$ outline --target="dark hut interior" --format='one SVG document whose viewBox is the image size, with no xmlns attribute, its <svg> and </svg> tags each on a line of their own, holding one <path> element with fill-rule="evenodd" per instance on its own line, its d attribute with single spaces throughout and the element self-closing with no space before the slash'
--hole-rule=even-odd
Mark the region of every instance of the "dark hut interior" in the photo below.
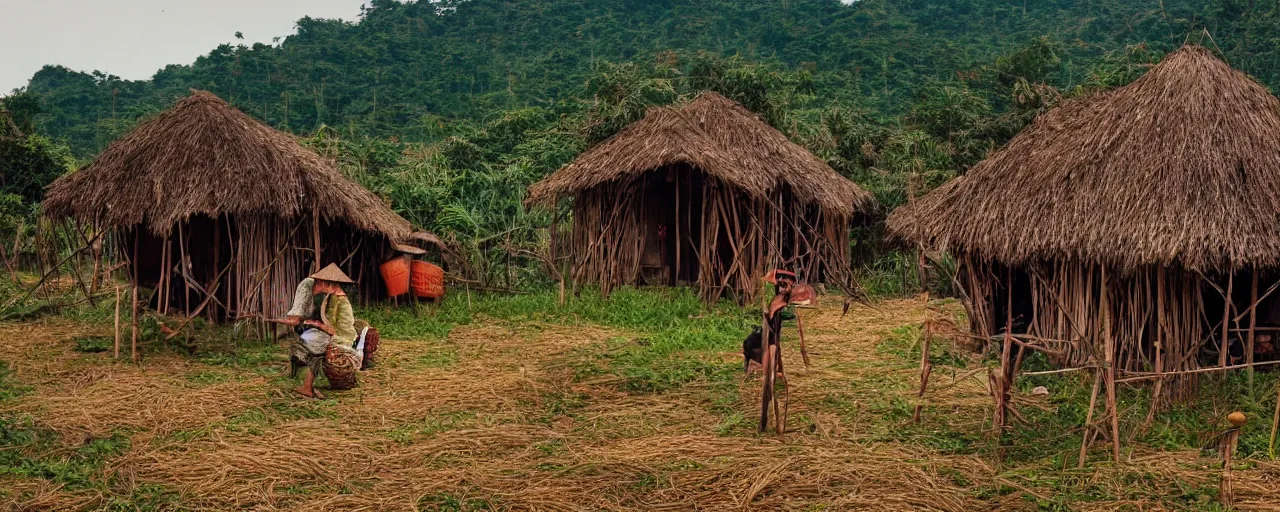
<svg viewBox="0 0 1280 512">
<path fill-rule="evenodd" d="M 770 267 L 785 266 L 809 281 L 849 281 L 849 224 L 854 216 L 874 208 L 871 196 L 739 105 L 715 93 L 703 94 L 682 109 L 658 108 L 530 189 L 530 203 L 549 202 L 572 195 L 574 227 L 569 246 L 574 284 L 596 284 L 606 294 L 616 285 L 697 285 L 705 301 L 714 302 L 726 296 L 741 302 L 752 302 L 759 290 L 759 279 Z"/>
<path fill-rule="evenodd" d="M 358 296 L 365 300 L 382 298 L 386 291 L 376 269 L 393 254 L 391 245 L 410 236 L 410 224 L 390 210 L 380 198 L 342 176 L 333 164 L 303 147 L 294 138 L 256 121 L 210 93 L 198 91 L 116 141 L 85 168 L 57 180 L 49 189 L 43 211 L 51 218 L 79 222 L 109 233 L 134 285 L 153 290 L 148 302 L 157 312 L 203 315 L 213 321 L 264 321 L 285 315 L 297 282 L 323 264 L 336 263 L 358 282 Z"/>
<path fill-rule="evenodd" d="M 961 289 L 973 337 L 1000 347 L 1002 372 L 992 377 L 997 425 L 1002 425 L 1010 389 L 1026 351 L 1039 351 L 1068 371 L 1093 371 L 1105 385 L 1115 456 L 1119 454 L 1114 387 L 1119 383 L 1153 383 L 1155 398 L 1148 419 L 1167 403 L 1189 397 L 1202 374 L 1232 370 L 1252 371 L 1277 359 L 1270 337 L 1277 327 L 1277 269 L 1280 259 L 1280 102 L 1264 87 L 1199 46 L 1185 46 L 1125 87 L 1068 101 L 1039 116 L 1030 126 L 964 175 L 891 214 L 887 224 L 892 235 L 931 250 L 950 252 L 957 260 L 956 282 Z"/>
</svg>

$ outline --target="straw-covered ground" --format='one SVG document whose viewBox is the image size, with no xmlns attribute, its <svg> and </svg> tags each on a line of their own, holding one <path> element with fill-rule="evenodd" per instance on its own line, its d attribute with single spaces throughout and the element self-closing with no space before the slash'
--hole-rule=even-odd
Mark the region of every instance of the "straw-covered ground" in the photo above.
<svg viewBox="0 0 1280 512">
<path fill-rule="evenodd" d="M 922 322 L 955 317 L 955 304 L 902 300 L 855 306 L 843 317 L 837 300 L 803 312 L 812 366 L 804 369 L 791 327 L 786 331 L 791 433 L 755 434 L 760 374 L 743 381 L 738 345 L 754 318 L 729 307 L 704 312 L 689 293 L 619 291 L 610 302 L 585 297 L 558 308 L 550 295 L 498 298 L 453 296 L 439 311 L 371 310 L 361 311 L 383 329 L 380 367 L 363 374 L 360 387 L 313 402 L 290 395 L 284 343 L 230 342 L 231 336 L 208 334 L 191 354 L 150 342 L 143 365 L 114 361 L 106 348 L 111 318 L 101 311 L 0 326 L 0 509 L 606 510 L 1106 510 L 1217 509 L 1218 459 L 1195 448 L 1218 430 L 1220 414 L 1235 406 L 1218 397 L 1163 416 L 1143 433 L 1133 428 L 1145 414 L 1140 390 L 1125 398 L 1125 464 L 1113 466 L 1104 440 L 1091 450 L 1086 469 L 1075 469 L 1089 379 L 1061 376 L 1038 378 L 1018 388 L 1019 418 L 1000 449 L 987 432 L 990 413 L 982 361 L 946 341 L 935 342 L 933 380 L 919 424 L 911 422 L 918 379 L 918 345 Z M 1265 457 L 1266 420 L 1247 426 L 1235 475 L 1237 508 L 1272 509 L 1280 505 L 1280 466 Z M 1272 380 L 1264 376 L 1256 384 L 1258 395 L 1276 396 Z M 1049 397 L 1031 393 L 1031 385 L 1047 385 Z M 1270 407 L 1271 398 L 1258 398 L 1255 409 Z"/>
</svg>

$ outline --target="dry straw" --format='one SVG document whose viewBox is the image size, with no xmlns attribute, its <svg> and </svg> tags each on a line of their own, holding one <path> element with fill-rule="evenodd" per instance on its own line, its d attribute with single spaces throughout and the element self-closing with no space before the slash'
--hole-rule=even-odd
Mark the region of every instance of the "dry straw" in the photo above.
<svg viewBox="0 0 1280 512">
<path fill-rule="evenodd" d="M 87 166 L 52 183 L 43 206 L 45 214 L 58 218 L 72 217 L 106 227 L 125 228 L 144 223 L 159 237 L 169 234 L 176 224 L 195 216 L 264 216 L 288 219 L 305 218 L 318 203 L 325 222 L 342 222 L 361 230 L 399 240 L 410 235 L 411 225 L 388 208 L 379 197 L 342 176 L 334 164 L 302 146 L 293 136 L 273 129 L 234 108 L 208 91 L 198 91 L 116 141 Z"/>
<path fill-rule="evenodd" d="M 1171 54 L 1130 85 L 1069 102 L 1038 117 L 1033 124 L 964 175 L 894 213 L 887 222 L 892 235 L 957 256 L 957 278 L 976 338 L 1004 344 L 1000 373 L 990 375 L 996 407 L 992 423 L 1003 427 L 1012 387 L 1025 351 L 1009 358 L 1014 345 L 1043 352 L 1065 366 L 1098 372 L 1091 408 L 1101 395 L 1109 425 L 1087 425 L 1081 460 L 1095 434 L 1107 430 L 1113 459 L 1121 458 L 1116 384 L 1141 380 L 1155 382 L 1148 426 L 1161 404 L 1188 398 L 1203 371 L 1196 356 L 1207 343 L 1220 353 L 1214 371 L 1252 367 L 1256 329 L 1260 274 L 1280 263 L 1280 102 L 1267 89 L 1199 47 L 1189 45 Z M 1245 363 L 1237 366 L 1227 358 L 1230 331 L 1238 333 L 1244 345 Z M 1245 289 L 1250 292 L 1250 302 L 1239 303 Z"/>
<path fill-rule="evenodd" d="M 1266 88 L 1199 47 L 1188 46 L 1172 54 L 1129 86 L 1071 101 L 1038 117 L 1033 124 L 964 175 L 896 212 L 888 220 L 889 231 L 908 240 L 955 252 L 970 252 L 1011 265 L 1068 258 L 1130 270 L 1145 265 L 1174 266 L 1203 271 L 1275 266 L 1280 256 L 1280 103 Z"/>
<path fill-rule="evenodd" d="M 816 203 L 833 214 L 849 216 L 876 208 L 872 195 L 837 173 L 824 162 L 742 106 L 713 91 L 702 94 L 682 109 L 659 107 L 650 110 L 643 119 L 629 126 L 610 139 L 588 150 L 573 162 L 530 188 L 529 203 L 550 201 L 613 181 L 627 181 L 653 170 L 679 164 L 691 165 L 755 197 L 765 199 L 781 186 L 789 186 L 801 201 Z"/>
<path fill-rule="evenodd" d="M 573 282 L 598 284 L 606 294 L 613 285 L 651 282 L 641 277 L 644 269 L 663 268 L 667 282 L 696 282 L 705 300 L 712 303 L 727 293 L 744 303 L 753 301 L 759 287 L 758 279 L 769 269 L 780 265 L 796 271 L 805 279 L 852 287 L 849 271 L 849 224 L 854 215 L 875 208 L 873 197 L 737 103 L 715 93 L 704 93 L 683 108 L 663 107 L 651 109 L 646 117 L 581 155 L 578 159 L 530 188 L 529 203 L 553 203 L 562 196 L 574 196 L 574 231 L 568 244 L 574 263 Z"/>
</svg>

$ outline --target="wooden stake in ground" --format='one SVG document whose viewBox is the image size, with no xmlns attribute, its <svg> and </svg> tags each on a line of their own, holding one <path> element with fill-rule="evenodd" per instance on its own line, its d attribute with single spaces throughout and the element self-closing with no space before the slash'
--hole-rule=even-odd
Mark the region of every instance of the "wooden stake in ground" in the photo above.
<svg viewBox="0 0 1280 512">
<path fill-rule="evenodd" d="M 1087 459 L 1087 450 L 1093 435 L 1092 421 L 1098 395 L 1101 385 L 1103 377 L 1103 372 L 1095 369 L 1095 380 L 1092 390 L 1090 403 L 1083 430 L 1082 442 L 1078 464 L 1078 468 L 1083 468 Z"/>
<path fill-rule="evenodd" d="M 122 298 L 121 287 L 117 286 L 115 290 L 115 303 L 114 326 L 114 357 L 117 361 L 120 356 L 120 339 L 121 335 L 120 330 L 120 305 Z"/>
<path fill-rule="evenodd" d="M 138 315 L 139 311 L 138 292 L 138 287 L 135 283 L 132 288 L 132 309 L 131 354 L 131 360 L 136 363 L 138 362 L 137 344 L 139 331 L 139 322 Z"/>
<path fill-rule="evenodd" d="M 930 323 L 926 321 L 924 325 L 924 329 L 921 346 L 921 365 L 920 388 L 918 394 L 918 402 L 914 408 L 912 423 L 919 423 L 923 405 L 923 398 L 926 392 L 931 371 L 931 362 L 929 357 L 931 349 L 932 334 Z"/>
<path fill-rule="evenodd" d="M 1251 300 L 1249 312 L 1249 324 L 1245 349 L 1246 359 L 1246 364 L 1250 365 L 1247 371 L 1248 390 L 1250 399 L 1254 396 L 1254 368 L 1251 366 L 1254 362 L 1255 339 L 1256 323 L 1256 312 L 1258 300 L 1258 272 L 1256 268 L 1252 270 L 1251 296 Z"/>
<path fill-rule="evenodd" d="M 1277 401 L 1272 424 L 1271 434 L 1269 439 L 1268 450 L 1269 458 L 1275 461 L 1275 445 L 1277 434 L 1277 429 L 1280 428 L 1280 386 L 1277 386 Z"/>
<path fill-rule="evenodd" d="M 1105 371 L 1106 397 L 1108 412 L 1110 416 L 1114 461 L 1118 464 L 1120 460 L 1120 444 L 1118 422 L 1118 405 L 1116 399 L 1115 353 L 1116 349 L 1111 326 L 1111 305 L 1108 288 L 1109 284 L 1105 267 L 1102 271 L 1100 308 L 1102 313 L 1101 318 L 1104 338 L 1105 354 Z"/>
<path fill-rule="evenodd" d="M 133 254 L 130 260 L 132 265 L 132 319 L 131 324 L 132 328 L 131 345 L 131 359 L 134 363 L 138 363 L 137 343 L 139 327 L 138 312 L 139 314 L 138 293 L 138 245 L 141 234 L 136 228 L 134 234 Z"/>
<path fill-rule="evenodd" d="M 1232 457 L 1238 443 L 1240 429 L 1245 423 L 1247 419 L 1243 413 L 1238 411 L 1230 414 L 1228 419 L 1232 426 L 1222 437 L 1220 443 L 1220 452 L 1223 462 L 1223 470 L 1221 476 L 1219 501 L 1224 507 L 1231 508 L 1234 496 L 1232 482 Z"/>
</svg>

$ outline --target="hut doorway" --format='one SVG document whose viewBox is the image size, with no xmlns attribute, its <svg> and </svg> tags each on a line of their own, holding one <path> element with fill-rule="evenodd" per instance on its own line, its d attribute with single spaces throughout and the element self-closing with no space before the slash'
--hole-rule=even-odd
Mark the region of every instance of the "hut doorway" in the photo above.
<svg viewBox="0 0 1280 512">
<path fill-rule="evenodd" d="M 642 284 L 673 286 L 697 283 L 699 278 L 700 228 L 703 224 L 706 174 L 689 165 L 674 165 L 659 169 L 645 176 L 639 191 L 641 196 L 638 217 L 643 223 L 644 244 L 640 264 Z"/>
</svg>

